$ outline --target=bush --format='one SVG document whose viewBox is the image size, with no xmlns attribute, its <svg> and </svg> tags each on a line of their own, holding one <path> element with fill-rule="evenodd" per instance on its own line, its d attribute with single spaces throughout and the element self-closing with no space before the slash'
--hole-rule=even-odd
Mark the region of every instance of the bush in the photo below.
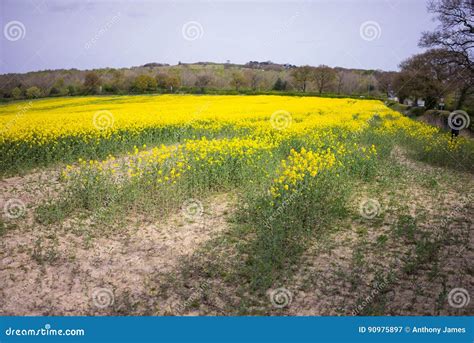
<svg viewBox="0 0 474 343">
<path fill-rule="evenodd" d="M 410 117 L 418 117 L 424 114 L 426 109 L 425 107 L 413 107 L 409 109 L 406 114 Z"/>
<path fill-rule="evenodd" d="M 148 75 L 139 75 L 135 80 L 133 84 L 132 89 L 137 92 L 144 93 L 144 92 L 156 90 L 157 86 L 157 81 L 152 77 Z"/>
<path fill-rule="evenodd" d="M 31 87 L 26 90 L 26 94 L 27 98 L 36 98 L 41 96 L 41 91 L 38 87 L 34 86 L 32 87 Z"/>
<path fill-rule="evenodd" d="M 387 101 L 387 106 L 393 110 L 404 114 L 409 108 L 408 106 L 394 101 L 389 101 L 388 103 Z"/>
<path fill-rule="evenodd" d="M 425 116 L 433 118 L 443 118 L 445 121 L 449 117 L 450 111 L 440 110 L 427 110 L 424 114 Z"/>
<path fill-rule="evenodd" d="M 15 87 L 11 92 L 11 96 L 15 99 L 17 99 L 21 98 L 22 94 L 22 92 L 20 88 L 19 87 Z"/>
</svg>

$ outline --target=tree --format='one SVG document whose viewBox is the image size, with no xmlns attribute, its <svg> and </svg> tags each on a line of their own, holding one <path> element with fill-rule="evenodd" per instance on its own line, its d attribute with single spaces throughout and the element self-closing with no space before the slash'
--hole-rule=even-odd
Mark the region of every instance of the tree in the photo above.
<svg viewBox="0 0 474 343">
<path fill-rule="evenodd" d="M 206 74 L 199 74 L 196 79 L 195 86 L 200 88 L 202 94 L 203 93 L 204 93 L 206 87 L 211 83 L 212 79 L 210 75 Z"/>
<path fill-rule="evenodd" d="M 112 76 L 111 83 L 110 85 L 111 89 L 114 93 L 118 93 L 126 89 L 125 82 L 124 74 L 123 71 L 119 70 L 114 70 L 111 72 Z"/>
<path fill-rule="evenodd" d="M 346 72 L 343 70 L 338 70 L 335 75 L 336 82 L 337 94 L 341 94 L 344 84 L 346 77 Z"/>
<path fill-rule="evenodd" d="M 462 68 L 461 76 L 458 73 L 458 79 L 468 80 L 468 82 L 460 82 L 464 84 L 459 89 L 459 94 L 457 104 L 457 109 L 462 107 L 468 95 L 472 90 L 474 82 L 474 5 L 471 0 L 432 0 L 428 6 L 428 11 L 437 15 L 440 24 L 433 32 L 424 32 L 420 40 L 420 46 L 431 48 L 440 48 L 450 53 L 450 59 L 445 63 L 455 64 Z"/>
<path fill-rule="evenodd" d="M 16 88 L 13 88 L 11 92 L 11 96 L 15 99 L 17 99 L 21 98 L 22 94 L 22 90 L 18 87 L 14 87 Z"/>
<path fill-rule="evenodd" d="M 157 87 L 160 89 L 167 89 L 168 87 L 168 75 L 165 73 L 159 73 L 156 75 Z"/>
<path fill-rule="evenodd" d="M 67 88 L 65 88 L 65 83 L 63 78 L 58 78 L 54 83 L 49 92 L 50 95 L 64 95 L 68 93 L 68 92 Z"/>
<path fill-rule="evenodd" d="M 238 92 L 241 87 L 245 86 L 246 82 L 246 81 L 242 73 L 240 72 L 235 72 L 233 73 L 232 74 L 232 78 L 230 83 Z"/>
<path fill-rule="evenodd" d="M 167 73 L 160 73 L 156 75 L 157 87 L 164 90 L 174 91 L 172 90 L 175 89 L 179 88 L 180 84 L 180 78 L 176 75 L 171 75 Z"/>
<path fill-rule="evenodd" d="M 415 55 L 402 62 L 400 65 L 401 70 L 394 80 L 395 91 L 401 100 L 411 96 L 416 99 L 420 98 L 424 99 L 427 108 L 433 108 L 441 97 L 443 97 L 457 87 L 458 80 L 456 74 L 456 69 L 460 67 L 449 62 L 451 53 L 444 50 L 433 49 L 421 54 Z"/>
<path fill-rule="evenodd" d="M 148 91 L 152 91 L 156 89 L 157 85 L 157 81 L 152 77 L 149 75 L 144 74 L 137 76 L 132 86 L 134 90 L 142 93 Z"/>
<path fill-rule="evenodd" d="M 84 90 L 86 94 L 96 94 L 99 90 L 100 84 L 101 86 L 101 82 L 100 78 L 96 72 L 91 71 L 86 73 L 84 82 L 83 87 L 84 85 Z"/>
<path fill-rule="evenodd" d="M 455 58 L 452 62 L 458 63 L 472 72 L 474 71 L 474 6 L 471 0 L 431 0 L 428 6 L 428 11 L 436 14 L 440 24 L 433 32 L 423 32 L 420 42 L 420 46 L 431 48 L 440 48 L 451 52 Z"/>
<path fill-rule="evenodd" d="M 324 65 L 320 65 L 319 67 L 313 68 L 312 77 L 315 83 L 319 93 L 320 94 L 330 85 L 335 78 L 336 74 L 334 70 L 333 69 L 329 67 Z"/>
<path fill-rule="evenodd" d="M 246 69 L 244 72 L 248 83 L 253 91 L 255 91 L 259 88 L 262 78 L 261 72 L 249 69 Z"/>
<path fill-rule="evenodd" d="M 300 89 L 303 92 L 305 92 L 307 88 L 308 83 L 311 81 L 312 77 L 312 67 L 306 65 L 301 67 L 296 68 L 291 71 L 291 75 L 296 86 L 296 88 Z"/>
<path fill-rule="evenodd" d="M 375 74 L 375 77 L 377 81 L 377 87 L 379 91 L 383 93 L 387 96 L 390 96 L 392 93 L 394 88 L 393 86 L 394 80 L 396 76 L 397 73 L 393 72 L 386 72 L 380 71 Z"/>
<path fill-rule="evenodd" d="M 71 95 L 76 95 L 77 93 L 77 87 L 74 85 L 70 85 L 66 88 L 68 89 L 68 94 Z"/>
<path fill-rule="evenodd" d="M 278 78 L 273 86 L 273 88 L 271 89 L 278 91 L 283 91 L 287 89 L 287 82 L 282 80 L 279 76 Z"/>
<path fill-rule="evenodd" d="M 41 91 L 38 87 L 34 86 L 32 86 L 26 90 L 26 94 L 27 98 L 36 98 L 41 96 Z"/>
</svg>

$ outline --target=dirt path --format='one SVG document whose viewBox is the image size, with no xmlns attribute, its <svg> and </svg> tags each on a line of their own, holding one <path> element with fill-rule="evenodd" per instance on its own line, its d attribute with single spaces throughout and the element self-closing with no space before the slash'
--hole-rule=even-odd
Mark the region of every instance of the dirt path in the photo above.
<svg viewBox="0 0 474 343">
<path fill-rule="evenodd" d="M 51 228 L 9 231 L 2 238 L 0 253 L 0 315 L 82 315 L 105 314 L 127 314 L 141 310 L 137 307 L 146 305 L 147 291 L 160 286 L 147 284 L 149 275 L 156 273 L 171 273 L 182 258 L 191 255 L 200 246 L 226 229 L 226 220 L 230 207 L 227 195 L 220 195 L 202 202 L 203 215 L 189 215 L 182 210 L 159 222 L 145 225 L 147 218 L 135 218 L 128 221 L 126 227 L 118 228 L 113 237 L 101 237 L 92 239 L 69 232 Z"/>
</svg>

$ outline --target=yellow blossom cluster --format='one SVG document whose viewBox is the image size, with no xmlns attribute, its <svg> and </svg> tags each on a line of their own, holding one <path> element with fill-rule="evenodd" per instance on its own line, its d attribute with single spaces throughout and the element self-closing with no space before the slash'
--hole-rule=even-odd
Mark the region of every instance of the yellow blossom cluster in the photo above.
<svg viewBox="0 0 474 343">
<path fill-rule="evenodd" d="M 271 195 L 275 198 L 281 197 L 286 192 L 296 192 L 304 180 L 310 178 L 314 178 L 323 171 L 338 167 L 344 167 L 344 164 L 352 164 L 356 162 L 356 158 L 361 158 L 367 160 L 377 155 L 376 148 L 373 144 L 368 148 L 364 147 L 360 147 L 356 144 L 346 148 L 342 143 L 333 150 L 330 147 L 323 151 L 315 151 L 307 150 L 303 147 L 299 152 L 292 148 L 287 159 L 281 161 L 279 175 L 273 180 L 274 184 L 270 189 Z"/>
</svg>

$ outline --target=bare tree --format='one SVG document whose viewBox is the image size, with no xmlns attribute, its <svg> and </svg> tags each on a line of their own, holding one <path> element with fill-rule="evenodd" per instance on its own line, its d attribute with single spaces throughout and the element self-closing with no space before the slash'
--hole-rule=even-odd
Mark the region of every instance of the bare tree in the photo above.
<svg viewBox="0 0 474 343">
<path fill-rule="evenodd" d="M 255 91 L 259 88 L 262 78 L 261 72 L 256 71 L 251 69 L 245 69 L 244 74 L 252 90 Z"/>
<path fill-rule="evenodd" d="M 445 56 L 443 63 L 457 65 L 462 68 L 457 68 L 457 80 L 455 80 L 459 87 L 459 94 L 456 107 L 462 107 L 468 95 L 471 93 L 474 86 L 474 3 L 470 0 L 431 0 L 428 6 L 428 11 L 437 15 L 439 25 L 433 32 L 424 32 L 420 41 L 420 46 L 439 48 L 449 52 Z"/>
<path fill-rule="evenodd" d="M 431 48 L 441 48 L 451 52 L 456 57 L 452 62 L 459 63 L 474 73 L 474 5 L 472 0 L 431 0 L 428 6 L 428 11 L 436 14 L 440 24 L 433 32 L 424 32 L 420 41 L 420 46 Z"/>
<path fill-rule="evenodd" d="M 397 74 L 396 72 L 390 72 L 378 71 L 375 75 L 378 90 L 388 96 L 390 96 L 392 91 L 394 90 L 393 83 L 395 78 Z"/>
<path fill-rule="evenodd" d="M 335 76 L 336 84 L 336 88 L 337 94 L 341 94 L 345 81 L 347 75 L 346 71 L 342 69 L 337 71 Z"/>
<path fill-rule="evenodd" d="M 84 84 L 83 84 L 86 94 L 95 94 L 98 90 L 101 84 L 101 82 L 100 78 L 96 72 L 92 71 L 87 73 L 85 76 Z"/>
</svg>

